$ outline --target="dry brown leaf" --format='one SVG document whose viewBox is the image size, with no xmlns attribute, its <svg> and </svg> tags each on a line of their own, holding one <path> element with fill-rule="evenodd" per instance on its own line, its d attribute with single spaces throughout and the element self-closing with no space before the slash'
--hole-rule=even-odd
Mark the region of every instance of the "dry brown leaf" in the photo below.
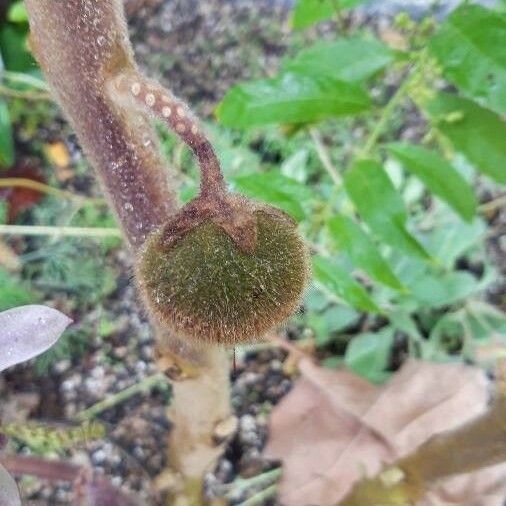
<svg viewBox="0 0 506 506">
<path fill-rule="evenodd" d="M 268 457 L 283 461 L 283 478 L 279 489 L 281 503 L 286 506 L 334 506 L 350 491 L 354 482 L 365 475 L 374 476 L 383 465 L 409 453 L 435 433 L 454 428 L 485 410 L 489 396 L 487 379 L 480 369 L 458 364 L 433 364 L 413 361 L 408 363 L 383 387 L 374 386 L 347 370 L 332 370 L 320 368 L 306 358 L 299 363 L 302 376 L 292 391 L 274 410 L 271 418 L 270 437 L 265 453 Z M 506 464 L 466 476 L 453 478 L 433 492 L 422 506 L 450 505 L 500 506 L 506 494 Z"/>
<path fill-rule="evenodd" d="M 0 266 L 11 272 L 15 272 L 20 270 L 21 266 L 21 262 L 19 257 L 11 247 L 0 238 Z"/>
<path fill-rule="evenodd" d="M 64 182 L 73 177 L 74 173 L 72 169 L 69 167 L 71 162 L 70 154 L 66 146 L 63 142 L 53 142 L 45 145 L 45 150 L 48 160 L 54 165 L 56 176 L 59 182 Z"/>
</svg>

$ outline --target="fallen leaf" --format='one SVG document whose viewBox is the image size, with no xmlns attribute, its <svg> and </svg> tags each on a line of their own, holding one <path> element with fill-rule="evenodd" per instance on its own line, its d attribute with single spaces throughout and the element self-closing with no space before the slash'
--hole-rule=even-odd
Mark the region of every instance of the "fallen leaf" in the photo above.
<svg viewBox="0 0 506 506">
<path fill-rule="evenodd" d="M 12 272 L 18 271 L 21 267 L 21 263 L 18 256 L 12 248 L 0 238 L 0 266 L 4 267 L 7 271 Z"/>
<path fill-rule="evenodd" d="M 6 199 L 8 211 L 7 214 L 7 223 L 13 223 L 20 211 L 32 208 L 44 196 L 38 191 L 21 187 L 11 187 L 7 188 L 0 188 L 0 199 Z M 2 178 L 25 178 L 44 183 L 45 181 L 37 169 L 29 166 L 16 166 L 6 171 L 2 171 Z"/>
<path fill-rule="evenodd" d="M 74 173 L 72 169 L 69 168 L 71 161 L 70 155 L 66 146 L 62 141 L 46 144 L 44 148 L 48 159 L 55 168 L 55 173 L 58 181 L 63 182 L 73 177 Z"/>
<path fill-rule="evenodd" d="M 365 475 L 374 476 L 384 465 L 412 451 L 435 433 L 453 429 L 484 411 L 488 401 L 488 382 L 482 370 L 460 364 L 434 364 L 414 361 L 408 362 L 383 388 L 372 385 L 346 369 L 334 370 L 320 368 L 308 359 L 300 361 L 301 377 L 294 388 L 273 411 L 270 422 L 270 438 L 265 451 L 266 457 L 283 461 L 283 476 L 279 490 L 281 504 L 289 506 L 334 506 L 351 490 L 353 483 Z M 503 499 L 506 494 L 506 465 L 500 465 L 470 475 L 455 477 L 434 491 L 422 506 L 463 504 L 477 506 L 499 506 L 502 502 L 491 503 L 499 494 Z M 464 502 L 453 502 L 454 498 L 463 496 Z"/>
<path fill-rule="evenodd" d="M 382 29 L 379 34 L 380 39 L 384 42 L 390 47 L 397 50 L 406 51 L 409 47 L 409 43 L 407 38 L 402 34 L 396 31 L 389 29 Z"/>
</svg>

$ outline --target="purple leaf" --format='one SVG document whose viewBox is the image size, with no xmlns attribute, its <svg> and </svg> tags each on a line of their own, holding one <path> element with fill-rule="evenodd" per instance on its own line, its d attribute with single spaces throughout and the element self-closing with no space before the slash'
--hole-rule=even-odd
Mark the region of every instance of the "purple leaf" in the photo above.
<svg viewBox="0 0 506 506">
<path fill-rule="evenodd" d="M 0 506 L 21 506 L 21 502 L 16 484 L 14 480 L 0 464 Z"/>
<path fill-rule="evenodd" d="M 57 310 L 41 305 L 28 305 L 11 309 L 0 313 L 0 371 L 19 363 L 30 359 L 42 353 L 55 344 L 65 329 L 72 322 L 69 318 Z"/>
</svg>

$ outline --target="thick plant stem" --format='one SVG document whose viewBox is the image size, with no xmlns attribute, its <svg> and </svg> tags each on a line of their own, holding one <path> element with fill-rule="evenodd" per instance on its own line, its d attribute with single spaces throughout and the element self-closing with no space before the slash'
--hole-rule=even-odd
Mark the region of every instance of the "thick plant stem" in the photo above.
<svg viewBox="0 0 506 506">
<path fill-rule="evenodd" d="M 178 209 L 175 193 L 169 183 L 147 112 L 123 103 L 121 90 L 115 90 L 119 76 L 135 76 L 143 84 L 148 82 L 140 76 L 133 60 L 121 0 L 26 0 L 31 29 L 31 45 L 49 83 L 77 133 L 81 145 L 100 178 L 130 246 L 137 253 L 151 231 L 159 229 Z M 174 480 L 171 504 L 194 506 L 202 505 L 203 473 L 212 468 L 222 449 L 221 441 L 215 439 L 216 427 L 225 423 L 230 416 L 228 367 L 226 351 L 218 347 L 195 347 L 170 335 L 153 320 L 159 344 L 162 369 L 172 378 L 174 395 L 169 414 L 174 425 L 169 442 L 169 463 Z M 211 148 L 199 134 L 198 138 L 210 149 L 195 151 L 201 163 L 216 163 Z M 222 183 L 215 167 L 210 166 L 202 181 L 204 187 Z M 185 120 L 175 124 L 176 133 L 194 135 L 192 125 Z M 148 81 L 154 90 L 162 89 L 158 84 Z M 146 96 L 148 108 L 152 100 Z"/>
<path fill-rule="evenodd" d="M 123 15 L 121 2 L 114 0 L 69 0 L 61 3 L 50 0 L 30 0 L 26 3 L 30 20 L 32 49 L 55 95 L 65 111 L 77 134 L 88 159 L 96 170 L 112 202 L 129 243 L 136 248 L 142 244 L 151 230 L 161 225 L 176 209 L 176 198 L 169 186 L 153 130 L 145 116 L 131 114 L 117 107 L 109 98 L 105 88 L 109 80 L 119 72 L 135 68 L 133 53 L 126 34 L 126 23 Z"/>
</svg>

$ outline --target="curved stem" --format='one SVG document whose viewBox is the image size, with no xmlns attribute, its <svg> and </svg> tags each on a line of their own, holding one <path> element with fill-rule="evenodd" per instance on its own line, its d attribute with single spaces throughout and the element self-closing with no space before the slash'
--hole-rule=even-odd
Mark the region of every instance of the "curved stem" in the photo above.
<svg viewBox="0 0 506 506">
<path fill-rule="evenodd" d="M 225 184 L 221 169 L 220 163 L 211 144 L 205 135 L 199 122 L 193 115 L 185 104 L 157 82 L 149 79 L 136 72 L 127 72 L 116 76 L 109 87 L 109 93 L 112 100 L 118 101 L 125 107 L 133 107 L 163 122 L 167 127 L 178 135 L 181 139 L 193 152 L 198 160 L 201 174 L 200 189 L 201 195 L 220 194 L 225 191 Z"/>
<path fill-rule="evenodd" d="M 99 198 L 95 198 L 78 195 L 68 191 L 59 189 L 31 179 L 25 178 L 19 178 L 14 177 L 10 178 L 0 178 L 0 188 L 15 187 L 20 187 L 51 195 L 55 197 L 76 201 L 76 203 L 81 204 L 84 202 L 91 202 L 102 205 L 107 205 L 107 202 L 103 199 Z"/>
</svg>

